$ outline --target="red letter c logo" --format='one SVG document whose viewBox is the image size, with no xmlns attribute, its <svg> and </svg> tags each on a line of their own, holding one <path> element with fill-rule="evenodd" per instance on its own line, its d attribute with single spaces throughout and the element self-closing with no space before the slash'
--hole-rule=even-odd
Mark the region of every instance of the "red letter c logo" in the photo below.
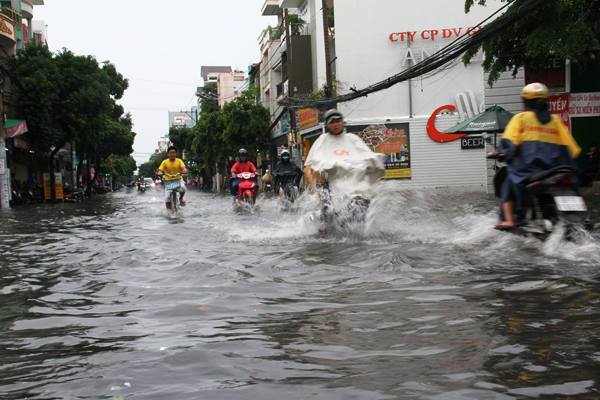
<svg viewBox="0 0 600 400">
<path fill-rule="evenodd" d="M 453 141 L 458 140 L 465 136 L 464 134 L 446 134 L 438 131 L 435 125 L 436 118 L 441 112 L 445 110 L 452 111 L 456 111 L 456 106 L 452 105 L 445 105 L 436 109 L 433 113 L 429 119 L 427 123 L 427 132 L 430 139 L 436 142 L 443 143 L 449 142 Z"/>
</svg>

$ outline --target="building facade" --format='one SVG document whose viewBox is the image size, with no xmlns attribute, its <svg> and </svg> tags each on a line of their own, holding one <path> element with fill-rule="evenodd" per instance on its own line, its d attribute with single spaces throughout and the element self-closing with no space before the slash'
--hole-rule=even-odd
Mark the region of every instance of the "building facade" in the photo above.
<svg viewBox="0 0 600 400">
<path fill-rule="evenodd" d="M 221 109 L 226 103 L 234 100 L 241 95 L 242 91 L 247 87 L 247 81 L 246 74 L 244 71 L 234 70 L 236 71 L 222 73 L 218 74 L 217 81 L 218 104 Z"/>
<path fill-rule="evenodd" d="M 18 157 L 14 157 L 15 149 L 27 150 L 27 143 L 18 136 L 26 132 L 26 122 L 22 120 L 5 120 L 6 116 L 11 114 L 11 105 L 10 96 L 5 95 L 11 92 L 11 83 L 8 76 L 1 76 L 0 82 L 2 95 L 0 101 L 0 114 L 2 118 L 2 124 L 0 124 L 0 208 L 8 208 L 10 204 L 13 180 L 17 175 L 23 175 L 23 166 Z M 22 48 L 33 39 L 32 20 L 35 6 L 44 4 L 44 0 L 0 0 L 0 63 L 5 63 L 9 57 L 13 56 L 17 49 Z"/>
</svg>

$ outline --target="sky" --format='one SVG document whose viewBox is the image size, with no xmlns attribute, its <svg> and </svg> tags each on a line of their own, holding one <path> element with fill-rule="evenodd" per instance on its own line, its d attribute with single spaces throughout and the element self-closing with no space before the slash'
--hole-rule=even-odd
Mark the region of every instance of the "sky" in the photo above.
<svg viewBox="0 0 600 400">
<path fill-rule="evenodd" d="M 258 37 L 266 25 L 275 23 L 273 17 L 263 17 L 260 11 L 265 0 L 45 0 L 45 6 L 35 6 L 34 20 L 44 20 L 48 27 L 48 43 L 51 50 L 55 52 L 65 47 L 78 54 L 95 56 L 99 62 L 107 60 L 115 64 L 119 72 L 129 79 L 129 88 L 120 103 L 132 114 L 136 136 L 134 147 L 134 156 L 139 164 L 147 160 L 157 147 L 158 139 L 168 133 L 168 111 L 188 110 L 196 104 L 195 88 L 202 85 L 200 71 L 201 65 L 227 65 L 247 71 L 247 66 L 260 60 Z"/>
</svg>

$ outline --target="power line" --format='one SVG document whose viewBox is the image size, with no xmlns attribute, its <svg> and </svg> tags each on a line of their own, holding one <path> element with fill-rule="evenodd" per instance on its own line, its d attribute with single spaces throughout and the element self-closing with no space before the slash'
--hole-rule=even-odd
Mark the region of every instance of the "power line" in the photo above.
<svg viewBox="0 0 600 400">
<path fill-rule="evenodd" d="M 480 31 L 466 33 L 438 51 L 428 58 L 403 71 L 388 78 L 359 90 L 354 89 L 349 93 L 330 99 L 308 102 L 304 99 L 290 97 L 284 104 L 286 108 L 321 107 L 351 101 L 389 88 L 399 83 L 424 75 L 442 67 L 458 57 L 466 51 L 481 45 L 484 40 L 500 32 L 516 20 L 520 18 L 545 2 L 545 0 L 524 0 L 520 6 L 511 6 L 517 0 L 512 0 L 476 26 L 481 27 Z M 510 6 L 510 12 L 506 12 L 485 26 L 484 25 Z"/>
</svg>

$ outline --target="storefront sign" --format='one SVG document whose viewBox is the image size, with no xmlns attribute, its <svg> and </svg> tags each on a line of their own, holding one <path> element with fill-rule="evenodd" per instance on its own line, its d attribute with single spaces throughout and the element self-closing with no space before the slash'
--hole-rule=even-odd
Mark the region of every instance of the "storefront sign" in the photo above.
<svg viewBox="0 0 600 400">
<path fill-rule="evenodd" d="M 57 200 L 61 200 L 64 198 L 63 189 L 63 181 L 62 174 L 60 173 L 55 173 L 55 196 Z"/>
<path fill-rule="evenodd" d="M 4 16 L 0 16 L 0 35 L 10 39 L 11 41 L 16 42 L 16 40 L 14 28 L 11 21 L 7 20 Z"/>
<path fill-rule="evenodd" d="M 600 116 L 600 92 L 595 92 L 593 93 L 572 93 L 570 99 L 569 109 L 569 113 L 571 117 L 591 117 Z"/>
<path fill-rule="evenodd" d="M 62 200 L 64 197 L 62 173 L 55 173 L 55 200 Z M 50 173 L 44 173 L 43 175 L 44 197 L 46 201 L 52 200 L 51 193 L 51 177 Z"/>
<path fill-rule="evenodd" d="M 348 127 L 348 132 L 356 133 L 368 145 L 376 152 L 385 154 L 385 174 L 383 179 L 412 179 L 410 147 L 409 128 L 408 122 L 403 124 L 357 125 Z"/>
<path fill-rule="evenodd" d="M 51 200 L 51 178 L 49 173 L 44 173 L 43 176 L 44 196 L 45 200 L 47 201 Z"/>
<path fill-rule="evenodd" d="M 310 128 L 319 124 L 319 113 L 317 109 L 313 108 L 303 108 L 305 109 L 300 109 L 296 111 L 296 125 L 298 130 L 302 130 Z"/>
<path fill-rule="evenodd" d="M 568 93 L 558 95 L 550 96 L 548 100 L 550 108 L 551 113 L 559 115 L 562 121 L 566 126 L 570 128 L 570 117 L 569 113 L 570 97 Z"/>
<path fill-rule="evenodd" d="M 481 27 L 469 27 L 449 28 L 431 29 L 419 31 L 414 31 L 394 32 L 389 35 L 389 40 L 392 42 L 408 42 L 413 43 L 419 40 L 426 41 L 435 41 L 441 39 L 449 39 L 461 37 L 463 35 L 467 34 L 471 36 L 481 30 Z"/>
<path fill-rule="evenodd" d="M 464 137 L 464 134 L 448 134 L 441 132 L 437 129 L 435 124 L 437 116 L 441 114 L 443 111 L 447 111 L 451 112 L 456 111 L 456 106 L 448 104 L 450 105 L 445 105 L 438 108 L 433 112 L 428 121 L 426 129 L 429 137 L 432 140 L 439 143 L 443 143 L 455 141 L 460 139 Z"/>
<path fill-rule="evenodd" d="M 427 123 L 427 133 L 431 140 L 441 143 L 451 142 L 461 139 L 465 134 L 448 134 L 441 132 L 435 126 L 436 118 L 444 112 L 458 112 L 461 121 L 471 118 L 484 111 L 485 107 L 485 103 L 477 101 L 477 96 L 471 91 L 465 91 L 457 94 L 455 98 L 456 104 L 457 105 L 449 104 L 438 107 L 431 115 Z"/>
<path fill-rule="evenodd" d="M 464 150 L 477 149 L 481 149 L 485 148 L 485 141 L 483 137 L 481 136 L 466 136 L 461 139 L 461 149 Z"/>
</svg>

